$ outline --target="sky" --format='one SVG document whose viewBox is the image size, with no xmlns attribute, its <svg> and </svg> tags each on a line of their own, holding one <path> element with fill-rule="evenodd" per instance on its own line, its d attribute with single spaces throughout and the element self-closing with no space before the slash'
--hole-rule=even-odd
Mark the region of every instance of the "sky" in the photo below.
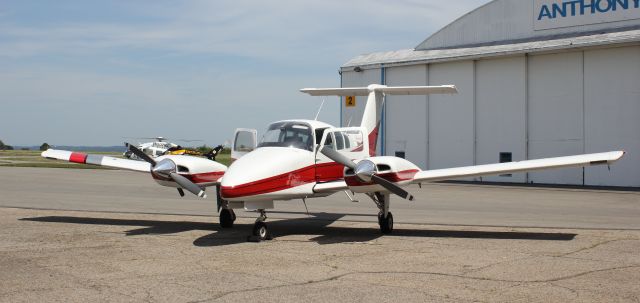
<svg viewBox="0 0 640 303">
<path fill-rule="evenodd" d="M 359 54 L 413 48 L 440 28 L 489 0 L 434 1 L 430 0 L 400 0 L 246 1 L 242 0 L 180 1 L 113 1 L 91 0 L 64 1 L 0 0 L 0 140 L 9 145 L 27 146 L 40 144 L 102 146 L 121 145 L 127 137 L 148 137 L 163 136 L 172 139 L 204 140 L 198 144 L 217 145 L 231 139 L 235 127 L 256 128 L 260 134 L 270 122 L 291 118 L 313 119 L 323 99 L 302 94 L 299 89 L 307 87 L 340 87 L 338 67 Z M 339 123 L 339 98 L 329 97 L 318 119 L 334 125 Z"/>
</svg>

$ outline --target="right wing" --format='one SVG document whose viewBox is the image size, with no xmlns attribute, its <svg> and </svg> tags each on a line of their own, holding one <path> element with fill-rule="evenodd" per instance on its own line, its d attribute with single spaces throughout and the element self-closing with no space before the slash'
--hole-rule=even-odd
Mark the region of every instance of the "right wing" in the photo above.
<svg viewBox="0 0 640 303">
<path fill-rule="evenodd" d="M 91 154 L 87 154 L 62 150 L 49 149 L 41 153 L 41 156 L 50 159 L 61 160 L 75 163 L 86 164 L 90 164 L 109 167 L 129 170 L 143 172 L 151 172 L 151 166 L 149 162 L 118 158 L 107 156 Z"/>
<path fill-rule="evenodd" d="M 481 165 L 420 171 L 416 174 L 412 182 L 414 183 L 440 181 L 472 177 L 494 175 L 540 170 L 553 168 L 576 167 L 610 164 L 618 160 L 624 156 L 625 151 L 611 151 L 613 152 L 598 153 L 541 159 Z"/>
</svg>

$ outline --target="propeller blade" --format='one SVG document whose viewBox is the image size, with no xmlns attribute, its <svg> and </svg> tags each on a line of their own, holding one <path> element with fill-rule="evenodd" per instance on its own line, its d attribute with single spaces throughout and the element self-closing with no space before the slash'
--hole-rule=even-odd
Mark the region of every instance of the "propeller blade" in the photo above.
<svg viewBox="0 0 640 303">
<path fill-rule="evenodd" d="M 356 166 L 356 165 L 353 161 L 337 151 L 329 147 L 326 146 L 321 148 L 320 152 L 326 156 L 330 159 L 338 163 L 355 170 Z"/>
<path fill-rule="evenodd" d="M 413 201 L 414 197 L 409 193 L 405 190 L 393 183 L 376 175 L 371 176 L 373 182 L 378 184 L 382 186 L 391 192 L 399 196 L 404 199 L 406 199 L 410 201 Z"/>
<path fill-rule="evenodd" d="M 188 179 L 172 171 L 169 175 L 173 180 L 183 188 L 197 196 L 202 198 L 206 198 L 206 194 L 205 193 L 199 186 L 192 182 Z"/>
<path fill-rule="evenodd" d="M 156 161 L 152 159 L 149 155 L 146 154 L 142 151 L 133 145 L 128 143 L 125 143 L 128 149 L 135 154 L 135 155 L 149 163 L 153 166 L 157 165 L 156 164 Z"/>
</svg>

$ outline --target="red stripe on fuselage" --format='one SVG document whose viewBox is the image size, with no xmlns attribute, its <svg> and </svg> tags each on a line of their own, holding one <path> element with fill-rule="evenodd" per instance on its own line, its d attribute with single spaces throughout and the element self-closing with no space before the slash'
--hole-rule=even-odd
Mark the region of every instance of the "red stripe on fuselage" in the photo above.
<svg viewBox="0 0 640 303">
<path fill-rule="evenodd" d="M 285 190 L 310 183 L 315 182 L 326 182 L 339 180 L 343 178 L 343 166 L 334 162 L 324 163 L 308 166 L 300 169 L 275 176 L 243 184 L 231 187 L 221 187 L 221 194 L 223 198 L 237 198 L 245 196 L 251 196 L 265 194 Z"/>
<path fill-rule="evenodd" d="M 69 159 L 69 162 L 71 162 L 85 164 L 86 162 L 87 155 L 82 153 L 72 152 Z"/>
<path fill-rule="evenodd" d="M 322 163 L 315 165 L 316 171 L 316 182 L 326 182 L 338 180 L 343 178 L 344 174 L 344 166 L 335 162 L 330 162 L 326 163 Z"/>
<path fill-rule="evenodd" d="M 420 170 L 412 169 L 413 170 L 408 170 L 396 172 L 387 173 L 379 174 L 378 176 L 391 182 L 400 182 L 410 180 L 412 180 L 419 171 Z M 361 181 L 355 176 L 349 176 L 345 177 L 345 183 L 349 186 L 366 186 L 373 185 L 373 182 L 365 183 Z"/>
</svg>

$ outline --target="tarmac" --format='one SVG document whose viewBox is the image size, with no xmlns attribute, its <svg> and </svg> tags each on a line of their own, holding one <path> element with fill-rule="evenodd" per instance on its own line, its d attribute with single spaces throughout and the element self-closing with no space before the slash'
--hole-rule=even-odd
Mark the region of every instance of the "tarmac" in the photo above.
<svg viewBox="0 0 640 303">
<path fill-rule="evenodd" d="M 376 221 L 377 208 L 362 195 L 359 203 L 350 202 L 342 192 L 327 198 L 307 200 L 308 212 L 300 201 L 279 202 L 267 221 L 275 239 L 258 243 L 245 242 L 257 214 L 240 211 L 234 229 L 219 229 L 214 199 L 180 198 L 174 189 L 159 187 L 149 176 L 124 171 L 22 168 L 0 168 L 0 302 L 60 301 L 175 302 L 231 302 L 255 300 L 267 302 L 568 302 L 640 302 L 640 191 L 628 191 L 458 184 L 431 184 L 410 189 L 416 198 L 415 203 L 394 199 L 391 206 L 395 221 L 394 234 L 381 236 Z"/>
</svg>

